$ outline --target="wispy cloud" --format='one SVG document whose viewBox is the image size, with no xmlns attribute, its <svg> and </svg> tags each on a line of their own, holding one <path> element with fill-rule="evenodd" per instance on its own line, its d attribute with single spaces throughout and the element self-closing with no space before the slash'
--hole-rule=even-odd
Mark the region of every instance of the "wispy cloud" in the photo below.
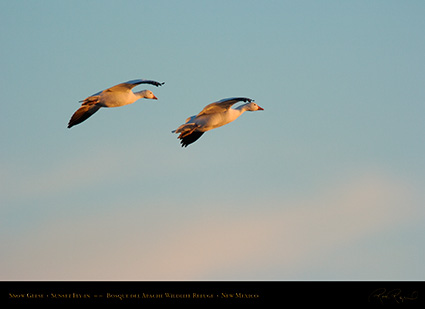
<svg viewBox="0 0 425 309">
<path fill-rule="evenodd" d="M 166 155 L 167 152 L 162 149 L 164 145 L 158 145 L 153 141 L 146 142 L 142 145 L 137 141 L 126 141 L 125 148 L 118 143 L 112 147 L 109 145 L 101 144 L 87 148 L 82 148 L 78 153 L 71 157 L 57 158 L 45 164 L 36 165 L 33 161 L 23 162 L 10 161 L 1 165 L 0 186 L 1 200 L 5 201 L 2 206 L 7 206 L 7 201 L 19 201 L 32 200 L 64 194 L 70 194 L 83 188 L 98 188 L 105 184 L 124 179 L 124 181 L 130 180 L 139 172 L 155 173 L 155 166 L 160 166 L 163 177 L 175 170 L 179 169 L 179 165 L 173 164 Z M 158 154 L 152 155 L 151 148 L 155 148 Z"/>
<path fill-rule="evenodd" d="M 255 280 L 286 279 L 285 274 L 294 274 L 312 261 L 322 258 L 337 247 L 372 235 L 406 220 L 416 210 L 408 202 L 412 193 L 404 182 L 377 174 L 367 174 L 341 184 L 336 184 L 311 197 L 301 197 L 296 201 L 274 200 L 272 196 L 265 204 L 246 208 L 249 211 L 224 215 L 212 205 L 209 213 L 194 212 L 193 216 L 180 217 L 162 212 L 161 206 L 156 209 L 128 208 L 125 212 L 113 211 L 74 222 L 75 218 L 69 221 L 57 222 L 30 236 L 16 247 L 12 246 L 12 254 L 7 263 L 6 279 L 61 280 L 169 280 L 248 279 Z M 31 268 L 27 270 L 23 264 L 28 264 L 26 257 L 31 257 Z M 21 260 L 10 258 L 21 255 Z"/>
</svg>

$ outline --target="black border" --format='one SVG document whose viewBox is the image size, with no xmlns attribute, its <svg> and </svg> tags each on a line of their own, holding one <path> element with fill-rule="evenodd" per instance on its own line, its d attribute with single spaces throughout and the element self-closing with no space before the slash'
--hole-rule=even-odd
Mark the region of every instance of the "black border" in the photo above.
<svg viewBox="0 0 425 309">
<path fill-rule="evenodd" d="M 390 305 L 394 304 L 413 305 L 425 305 L 425 281 L 403 281 L 399 282 L 385 281 L 368 281 L 364 282 L 334 281 L 263 281 L 259 282 L 247 281 L 192 281 L 172 282 L 154 281 L 150 282 L 142 281 L 117 282 L 95 281 L 73 281 L 69 282 L 59 281 L 0 281 L 2 303 L 13 305 L 95 305 L 99 304 L 130 305 L 194 304 L 199 305 L 240 305 L 249 304 L 262 305 L 269 304 L 275 306 L 308 304 L 315 305 Z"/>
</svg>

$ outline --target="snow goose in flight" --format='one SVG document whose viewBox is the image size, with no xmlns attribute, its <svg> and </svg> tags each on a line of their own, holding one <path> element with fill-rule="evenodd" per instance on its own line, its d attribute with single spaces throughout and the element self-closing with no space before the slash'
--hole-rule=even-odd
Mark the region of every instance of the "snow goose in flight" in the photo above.
<svg viewBox="0 0 425 309">
<path fill-rule="evenodd" d="M 102 107 L 117 107 L 131 104 L 141 98 L 152 99 L 157 100 L 157 97 L 149 90 L 145 90 L 137 92 L 133 92 L 131 89 L 140 84 L 151 84 L 158 87 L 164 84 L 156 81 L 150 80 L 139 79 L 135 80 L 131 80 L 114 86 L 94 94 L 81 101 L 82 103 L 81 107 L 73 114 L 68 124 L 68 129 L 86 120 Z"/>
<path fill-rule="evenodd" d="M 200 138 L 205 132 L 225 125 L 233 121 L 246 111 L 252 111 L 265 110 L 259 106 L 251 99 L 243 97 L 236 97 L 232 98 L 223 99 L 205 106 L 203 110 L 197 115 L 189 117 L 184 124 L 180 126 L 171 133 L 181 133 L 178 137 L 181 141 L 182 147 L 186 147 Z M 236 103 L 240 101 L 248 102 L 236 108 L 230 108 Z"/>
</svg>

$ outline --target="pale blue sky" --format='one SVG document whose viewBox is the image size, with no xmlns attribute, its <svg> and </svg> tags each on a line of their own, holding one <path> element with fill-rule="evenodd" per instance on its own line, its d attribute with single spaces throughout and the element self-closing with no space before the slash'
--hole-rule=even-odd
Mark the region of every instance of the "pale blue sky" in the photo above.
<svg viewBox="0 0 425 309">
<path fill-rule="evenodd" d="M 425 1 L 79 1 L 4 1 L 0 3 L 1 86 L 2 94 L 0 202 L 1 261 L 0 280 L 424 280 L 425 187 L 425 59 Z M 208 133 L 184 150 L 171 131 L 210 102 L 233 96 L 252 97 L 265 111 L 246 114 L 231 124 Z M 100 90 L 137 77 L 165 81 L 164 87 L 138 86 L 135 90 L 152 89 L 159 101 L 141 100 L 127 107 L 101 110 L 86 122 L 67 130 L 69 117 L 79 106 L 78 101 Z"/>
</svg>

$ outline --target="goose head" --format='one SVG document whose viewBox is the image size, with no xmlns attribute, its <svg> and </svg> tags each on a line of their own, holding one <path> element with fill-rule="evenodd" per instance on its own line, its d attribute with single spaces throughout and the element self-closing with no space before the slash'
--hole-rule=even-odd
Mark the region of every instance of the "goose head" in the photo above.
<svg viewBox="0 0 425 309">
<path fill-rule="evenodd" d="M 154 95 L 152 91 L 148 90 L 143 90 L 138 93 L 141 98 L 152 99 L 157 100 L 158 98 Z"/>
<path fill-rule="evenodd" d="M 254 102 L 250 102 L 250 103 L 245 104 L 244 109 L 247 111 L 255 111 L 264 110 L 264 109 L 255 103 Z"/>
</svg>

